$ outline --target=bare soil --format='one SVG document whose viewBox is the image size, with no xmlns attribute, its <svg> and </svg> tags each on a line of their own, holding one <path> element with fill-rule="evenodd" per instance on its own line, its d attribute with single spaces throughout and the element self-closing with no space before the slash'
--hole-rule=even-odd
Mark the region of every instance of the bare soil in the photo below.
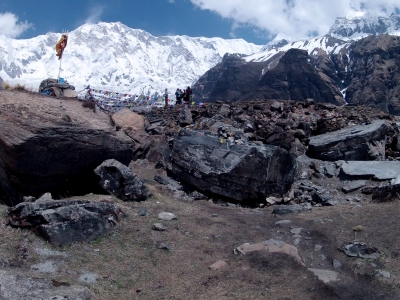
<svg viewBox="0 0 400 300">
<path fill-rule="evenodd" d="M 346 203 L 330 207 L 313 208 L 310 212 L 280 216 L 272 215 L 272 206 L 258 209 L 217 205 L 209 201 L 187 201 L 155 182 L 154 175 L 160 171 L 147 161 L 139 161 L 130 165 L 131 169 L 141 178 L 152 192 L 152 196 L 144 202 L 123 202 L 111 196 L 91 194 L 81 197 L 93 201 L 106 200 L 116 202 L 127 213 L 117 230 L 102 238 L 85 243 L 79 243 L 67 246 L 55 246 L 48 244 L 30 232 L 1 225 L 0 230 L 0 258 L 6 268 L 23 271 L 26 276 L 50 278 L 57 282 L 74 285 L 86 285 L 94 292 L 94 299 L 269 299 L 400 299 L 399 281 L 400 245 L 398 235 L 400 206 L 398 202 L 376 204 L 365 198 L 359 203 Z M 291 231 L 295 228 L 302 228 L 297 248 L 305 266 L 301 265 L 288 255 L 263 251 L 254 252 L 246 255 L 234 254 L 233 249 L 245 243 L 257 243 L 270 239 L 277 239 L 293 245 L 296 238 Z M 383 253 L 380 259 L 374 260 L 348 257 L 338 249 L 342 244 L 351 241 L 360 241 L 376 247 Z M 337 282 L 323 283 L 308 268 L 338 271 L 339 275 Z M 52 261 L 57 269 L 51 273 L 37 272 L 31 266 L 46 261 Z M 163 211 L 174 213 L 178 220 L 161 221 L 156 217 Z M 80 276 L 92 273 L 98 275 L 96 283 L 84 283 L 79 280 Z M 63 252 L 68 256 L 53 255 L 43 257 L 36 249 L 46 249 Z M 222 269 L 212 270 L 208 267 L 219 260 L 224 260 L 227 264 Z M 154 223 L 162 223 L 167 227 L 166 231 L 156 231 L 151 228 Z M 150 216 L 138 216 L 139 208 L 145 208 Z M 390 272 L 390 279 L 378 275 L 381 270 Z M 333 263 L 334 258 L 343 265 L 334 270 Z M 276 225 L 280 220 L 291 220 L 288 225 Z M 162 243 L 169 249 L 159 249 Z M 5 211 L 6 207 L 2 205 L 1 210 Z"/>
</svg>

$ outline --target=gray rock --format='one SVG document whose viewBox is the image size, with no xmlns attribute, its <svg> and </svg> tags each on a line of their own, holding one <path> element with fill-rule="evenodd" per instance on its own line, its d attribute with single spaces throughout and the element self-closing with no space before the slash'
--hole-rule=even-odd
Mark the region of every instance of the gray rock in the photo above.
<svg viewBox="0 0 400 300">
<path fill-rule="evenodd" d="M 188 107 L 184 107 L 180 112 L 178 117 L 178 121 L 179 125 L 183 127 L 189 125 L 193 123 L 193 118 L 190 110 Z"/>
<path fill-rule="evenodd" d="M 0 280 L 1 284 L 0 297 L 3 300 L 15 300 L 28 299 L 32 300 L 49 299 L 63 299 L 86 300 L 94 299 L 94 296 L 88 288 L 76 285 L 66 286 L 54 286 L 50 279 L 38 278 L 31 278 L 17 272 L 0 270 Z"/>
<path fill-rule="evenodd" d="M 351 257 L 357 257 L 369 259 L 376 259 L 380 257 L 381 255 L 380 251 L 375 247 L 367 245 L 367 244 L 359 242 L 351 242 L 346 244 L 345 244 L 340 247 L 339 250 L 343 251 L 345 254 Z"/>
<path fill-rule="evenodd" d="M 314 273 L 318 278 L 319 279 L 325 283 L 328 283 L 339 280 L 338 279 L 338 277 L 339 273 L 334 271 L 328 270 L 318 269 L 312 268 L 307 269 Z"/>
<path fill-rule="evenodd" d="M 152 229 L 158 231 L 165 231 L 166 229 L 166 228 L 163 224 L 159 223 L 156 223 L 152 225 Z"/>
<path fill-rule="evenodd" d="M 141 216 L 149 216 L 149 214 L 147 210 L 148 209 L 141 207 L 143 208 L 139 208 L 138 215 Z"/>
<path fill-rule="evenodd" d="M 390 279 L 391 277 L 391 273 L 387 271 L 381 270 L 380 270 L 377 275 L 380 277 L 387 279 Z"/>
<path fill-rule="evenodd" d="M 177 181 L 167 176 L 165 176 L 157 174 L 157 175 L 154 176 L 154 180 L 159 183 L 164 185 L 168 185 L 174 189 L 178 190 L 182 190 L 182 185 Z"/>
<path fill-rule="evenodd" d="M 294 205 L 278 205 L 274 207 L 272 213 L 278 215 L 283 215 L 293 213 L 298 213 L 311 210 L 311 205 L 309 204 L 299 205 L 301 204 L 296 204 Z"/>
<path fill-rule="evenodd" d="M 324 173 L 327 177 L 331 178 L 337 176 L 336 170 L 336 166 L 333 164 L 327 164 L 325 165 L 324 166 Z"/>
<path fill-rule="evenodd" d="M 354 192 L 355 191 L 367 185 L 365 180 L 357 180 L 359 181 L 354 181 L 349 183 L 342 187 L 342 191 L 346 193 Z"/>
<path fill-rule="evenodd" d="M 340 269 L 342 267 L 342 263 L 338 260 L 337 259 L 333 259 L 332 264 L 334 269 Z"/>
<path fill-rule="evenodd" d="M 31 266 L 31 269 L 39 272 L 40 273 L 48 273 L 53 274 L 57 271 L 57 267 L 54 262 L 50 261 L 44 261 L 46 262 L 36 264 Z"/>
<path fill-rule="evenodd" d="M 122 200 L 127 201 L 139 201 L 144 200 L 152 194 L 150 192 L 137 175 L 133 174 L 129 168 L 121 163 L 114 159 L 110 159 L 105 161 L 93 171 L 101 178 L 100 185 L 108 192 Z"/>
<path fill-rule="evenodd" d="M 168 212 L 161 212 L 160 214 L 159 212 L 158 219 L 168 221 L 172 220 L 177 219 L 177 216 L 172 213 Z"/>
<path fill-rule="evenodd" d="M 372 143 L 385 142 L 386 133 L 387 133 L 389 129 L 384 120 L 376 120 L 368 125 L 347 127 L 347 128 L 337 131 L 319 135 L 310 138 L 307 154 L 311 157 L 327 161 L 348 160 L 352 161 L 361 160 L 374 160 L 375 156 L 370 153 Z"/>
<path fill-rule="evenodd" d="M 90 272 L 82 274 L 79 278 L 79 281 L 88 284 L 93 284 L 97 283 L 97 280 L 99 277 L 100 276 L 94 273 L 88 273 Z"/>
<path fill-rule="evenodd" d="M 368 177 L 380 180 L 388 180 L 396 178 L 400 175 L 400 161 L 346 161 L 341 166 L 341 171 L 344 175 L 351 176 L 364 177 Z"/>
<path fill-rule="evenodd" d="M 113 204 L 101 202 L 92 202 L 84 200 L 51 200 L 43 202 L 33 202 L 35 203 L 24 202 L 8 209 L 6 216 L 9 225 L 33 230 L 44 239 L 53 244 L 61 245 L 70 244 L 76 242 L 87 241 L 102 236 L 114 228 L 119 225 L 119 220 L 124 214 L 120 208 Z"/>
</svg>

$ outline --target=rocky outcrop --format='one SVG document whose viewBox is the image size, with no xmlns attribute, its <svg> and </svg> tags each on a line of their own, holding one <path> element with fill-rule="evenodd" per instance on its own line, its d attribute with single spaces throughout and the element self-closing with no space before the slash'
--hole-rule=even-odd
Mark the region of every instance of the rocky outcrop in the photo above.
<svg viewBox="0 0 400 300">
<path fill-rule="evenodd" d="M 345 160 L 374 160 L 377 158 L 384 161 L 385 155 L 385 151 L 386 135 L 389 129 L 384 120 L 377 120 L 368 125 L 348 127 L 341 130 L 315 136 L 310 138 L 307 154 L 308 155 L 313 158 L 330 161 Z M 372 151 L 374 146 L 376 147 L 377 151 Z"/>
<path fill-rule="evenodd" d="M 9 225 L 32 230 L 44 239 L 52 244 L 63 245 L 70 244 L 76 242 L 88 241 L 104 235 L 118 225 L 120 219 L 124 214 L 120 208 L 113 204 L 102 202 L 92 202 L 84 200 L 53 200 L 41 201 L 39 200 L 33 203 L 21 203 L 9 209 L 6 216 Z"/>
<path fill-rule="evenodd" d="M 290 49 L 281 57 L 278 64 L 273 68 L 269 69 L 257 84 L 256 91 L 248 96 L 247 99 L 271 99 L 294 100 L 301 101 L 311 97 L 315 102 L 322 103 L 329 103 L 337 105 L 344 105 L 343 97 L 333 81 L 307 61 L 310 59 L 306 50 Z"/>
<path fill-rule="evenodd" d="M 285 150 L 279 147 L 249 143 L 237 143 L 233 140 L 225 140 L 210 132 L 203 132 L 184 130 L 175 138 L 171 152 L 172 171 L 181 181 L 189 184 L 202 192 L 228 198 L 237 201 L 265 201 L 266 197 L 272 194 L 283 195 L 292 184 L 296 170 L 294 157 Z"/>
<path fill-rule="evenodd" d="M 105 161 L 93 171 L 101 177 L 100 184 L 106 191 L 120 199 L 126 201 L 140 201 L 145 199 L 151 195 L 149 191 L 137 175 L 132 173 L 128 167 L 113 159 L 110 159 Z"/>
<path fill-rule="evenodd" d="M 379 108 L 384 111 L 400 116 L 400 37 L 387 35 L 380 35 L 378 36 L 370 36 L 353 43 L 349 50 L 349 58 L 350 58 L 348 71 L 351 78 L 351 82 L 347 88 L 345 98 L 348 103 L 357 104 Z"/>
<path fill-rule="evenodd" d="M 81 102 L 77 100 L 57 100 L 53 98 L 35 93 L 22 93 L 17 98 L 12 91 L 2 90 L 0 100 L 0 108 L 1 112 L 0 129 L 0 200 L 9 205 L 14 205 L 22 201 L 22 196 L 30 195 L 37 197 L 46 192 L 51 192 L 56 198 L 92 192 L 101 192 L 97 177 L 92 170 L 107 159 L 114 158 L 127 166 L 131 160 L 134 147 L 131 139 L 121 131 L 116 131 L 109 121 L 109 117 L 103 113 L 83 108 Z"/>
</svg>

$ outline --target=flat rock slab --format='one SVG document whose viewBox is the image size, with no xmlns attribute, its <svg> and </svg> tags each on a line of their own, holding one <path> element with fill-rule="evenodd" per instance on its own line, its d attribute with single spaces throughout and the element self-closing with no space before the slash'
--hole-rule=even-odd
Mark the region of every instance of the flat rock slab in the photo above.
<svg viewBox="0 0 400 300">
<path fill-rule="evenodd" d="M 339 273 L 335 271 L 320 269 L 311 268 L 307 269 L 314 273 L 318 278 L 319 279 L 325 283 L 328 283 L 333 281 L 337 281 Z"/>
<path fill-rule="evenodd" d="M 388 180 L 396 178 L 400 175 L 400 161 L 348 161 L 343 163 L 341 167 L 341 171 L 346 175 L 350 176 L 367 177 L 372 177 L 379 180 Z"/>
<path fill-rule="evenodd" d="M 290 256 L 297 262 L 302 265 L 304 265 L 303 261 L 299 255 L 296 247 L 283 242 L 283 241 L 271 239 L 269 240 L 255 244 L 246 243 L 236 248 L 234 252 L 238 251 L 243 254 L 246 254 L 255 251 L 267 251 L 271 253 L 281 253 L 286 254 Z"/>
<path fill-rule="evenodd" d="M 161 212 L 160 214 L 159 212 L 158 219 L 168 221 L 172 220 L 177 219 L 177 216 L 172 213 L 168 212 Z"/>
<path fill-rule="evenodd" d="M 365 180 L 356 180 L 358 181 L 351 182 L 342 187 L 343 192 L 348 193 L 353 192 L 367 185 Z"/>
</svg>

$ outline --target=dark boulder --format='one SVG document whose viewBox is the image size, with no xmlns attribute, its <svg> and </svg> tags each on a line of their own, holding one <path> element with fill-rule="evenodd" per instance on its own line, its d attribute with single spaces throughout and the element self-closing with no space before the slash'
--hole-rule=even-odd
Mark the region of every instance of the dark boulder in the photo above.
<svg viewBox="0 0 400 300">
<path fill-rule="evenodd" d="M 265 201 L 266 197 L 273 194 L 282 195 L 289 189 L 293 181 L 296 170 L 295 158 L 287 151 L 278 147 L 241 141 L 237 144 L 233 141 L 223 139 L 210 132 L 184 130 L 175 138 L 171 153 L 172 173 L 182 181 L 205 193 L 216 195 L 239 201 Z"/>
<path fill-rule="evenodd" d="M 119 225 L 120 217 L 124 215 L 121 209 L 113 204 L 102 202 L 92 202 L 84 200 L 50 200 L 46 201 L 39 201 L 32 203 L 25 202 L 9 208 L 6 217 L 10 226 L 31 229 L 44 239 L 53 244 L 62 245 L 91 240 L 102 236 L 114 228 Z"/>
<path fill-rule="evenodd" d="M 341 130 L 319 135 L 309 139 L 309 143 L 307 155 L 313 158 L 327 161 L 348 160 L 375 160 L 377 155 L 373 150 L 379 150 L 381 147 L 381 155 L 384 159 L 385 151 L 385 142 L 386 134 L 389 129 L 384 120 L 377 120 L 368 125 L 359 125 L 345 128 Z"/>
<path fill-rule="evenodd" d="M 374 188 L 372 196 L 372 200 L 378 202 L 383 202 L 396 200 L 400 200 L 400 184 L 394 184 L 396 185 L 391 185 L 380 187 Z"/>
<path fill-rule="evenodd" d="M 133 174 L 128 167 L 113 159 L 110 159 L 105 161 L 93 171 L 101 178 L 100 185 L 108 192 L 113 195 L 122 200 L 127 201 L 140 201 L 145 199 L 150 196 L 150 192 L 137 175 Z"/>
</svg>

